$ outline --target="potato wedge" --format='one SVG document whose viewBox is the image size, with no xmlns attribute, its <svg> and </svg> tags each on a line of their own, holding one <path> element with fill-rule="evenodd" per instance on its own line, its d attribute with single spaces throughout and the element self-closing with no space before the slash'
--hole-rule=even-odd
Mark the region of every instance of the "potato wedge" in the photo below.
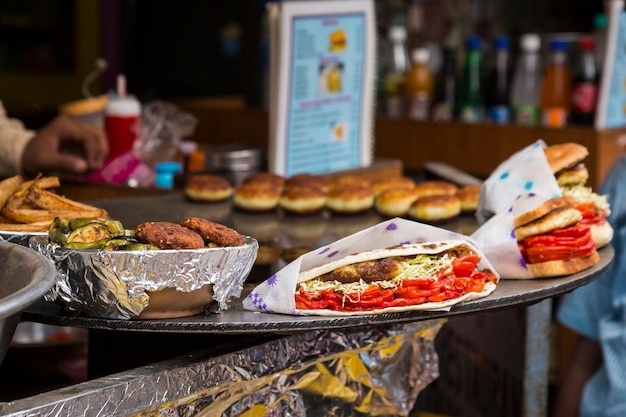
<svg viewBox="0 0 626 417">
<path fill-rule="evenodd" d="M 27 209 L 18 208 L 14 209 L 4 207 L 3 215 L 15 221 L 23 223 L 43 222 L 46 221 L 49 223 L 56 217 L 69 219 L 78 218 L 91 218 L 95 219 L 100 218 L 102 219 L 107 218 L 107 214 L 105 210 L 101 209 L 87 210 L 49 210 Z"/>
<path fill-rule="evenodd" d="M 24 223 L 0 223 L 0 230 L 5 231 L 14 232 L 44 232 L 48 230 L 50 223 L 49 221 L 42 221 L 44 222 Z"/>
<path fill-rule="evenodd" d="M 27 197 L 28 200 L 41 209 L 52 210 L 97 210 L 96 207 L 69 199 L 47 190 L 41 188 L 34 183 L 30 188 Z"/>
<path fill-rule="evenodd" d="M 80 218 L 95 219 L 108 219 L 108 213 L 102 209 L 63 197 L 48 189 L 60 186 L 59 178 L 54 176 L 48 177 L 40 176 L 33 180 L 25 181 L 19 175 L 0 182 L 0 231 L 19 231 L 24 232 L 45 231 L 56 217 L 70 219 Z"/>
<path fill-rule="evenodd" d="M 17 175 L 0 181 L 0 208 L 4 207 L 11 197 L 18 189 L 22 183 L 24 179 L 19 175 Z"/>
</svg>

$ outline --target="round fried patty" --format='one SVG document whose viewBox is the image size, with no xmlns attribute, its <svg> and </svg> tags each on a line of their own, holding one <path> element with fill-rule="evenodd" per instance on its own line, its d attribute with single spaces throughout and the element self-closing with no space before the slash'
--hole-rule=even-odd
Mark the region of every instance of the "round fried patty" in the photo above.
<svg viewBox="0 0 626 417">
<path fill-rule="evenodd" d="M 137 226 L 136 231 L 137 238 L 142 242 L 155 245 L 162 249 L 199 249 L 205 246 L 203 238 L 197 233 L 176 223 L 168 222 L 146 222 Z"/>
<path fill-rule="evenodd" d="M 193 217 L 187 217 L 182 220 L 181 225 L 193 231 L 202 237 L 203 240 L 208 243 L 215 243 L 221 246 L 238 246 L 243 245 L 244 241 L 243 236 L 233 229 L 221 224 L 212 222 L 203 218 Z"/>
</svg>

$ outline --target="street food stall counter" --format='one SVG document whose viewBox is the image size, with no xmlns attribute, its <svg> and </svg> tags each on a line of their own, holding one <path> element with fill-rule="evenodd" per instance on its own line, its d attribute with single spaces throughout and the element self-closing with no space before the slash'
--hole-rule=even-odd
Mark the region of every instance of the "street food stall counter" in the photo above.
<svg viewBox="0 0 626 417">
<path fill-rule="evenodd" d="M 21 399 L 0 404 L 1 415 L 84 415 L 86 409 L 98 415 L 222 415 L 233 416 L 280 415 L 412 415 L 418 397 L 434 380 L 451 377 L 440 372 L 440 359 L 475 354 L 466 347 L 450 352 L 460 346 L 437 347 L 435 338 L 442 328 L 451 327 L 456 319 L 475 318 L 478 322 L 473 338 L 500 341 L 482 351 L 485 356 L 494 360 L 511 356 L 511 351 L 497 352 L 510 340 L 489 326 L 491 318 L 514 311 L 517 322 L 507 322 L 505 331 L 519 335 L 510 339 L 519 342 L 520 354 L 498 366 L 519 377 L 521 384 L 502 389 L 517 390 L 509 396 L 517 402 L 517 415 L 541 416 L 547 408 L 547 378 L 550 347 L 551 299 L 592 281 L 608 269 L 613 259 L 613 249 L 609 246 L 600 250 L 600 262 L 588 270 L 570 276 L 530 280 L 502 280 L 493 293 L 484 298 L 456 305 L 448 310 L 333 317 L 280 315 L 248 311 L 241 308 L 241 298 L 284 261 L 279 258 L 255 267 L 260 276 L 252 273 L 241 297 L 220 313 L 172 319 L 124 320 L 95 318 L 65 311 L 58 304 L 38 302 L 24 312 L 22 320 L 90 329 L 89 356 L 90 377 L 88 381 Z M 230 205 L 191 203 L 178 191 L 156 195 L 97 200 L 92 203 L 106 209 L 111 217 L 130 224 L 148 220 L 175 220 L 192 214 L 235 226 L 244 224 L 260 236 L 264 232 L 283 254 L 295 240 L 285 236 L 286 231 L 309 231 L 308 239 L 299 234 L 300 244 L 338 239 L 337 232 L 346 235 L 379 222 L 383 218 L 372 212 L 338 219 L 322 215 L 306 220 L 277 213 L 256 217 L 235 211 Z M 473 227 L 474 219 L 467 217 L 445 226 L 455 230 Z M 458 333 L 472 332 L 472 327 L 462 326 Z M 261 236 L 260 244 L 269 243 Z"/>
</svg>

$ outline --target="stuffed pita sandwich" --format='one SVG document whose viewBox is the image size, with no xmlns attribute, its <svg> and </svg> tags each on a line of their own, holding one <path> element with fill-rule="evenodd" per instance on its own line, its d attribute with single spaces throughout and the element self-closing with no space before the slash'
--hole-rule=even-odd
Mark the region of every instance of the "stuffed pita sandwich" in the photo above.
<svg viewBox="0 0 626 417">
<path fill-rule="evenodd" d="M 409 244 L 388 248 L 372 250 L 350 255 L 300 273 L 298 277 L 295 295 L 296 308 L 303 314 L 316 315 L 349 315 L 383 313 L 417 310 L 436 310 L 448 308 L 462 302 L 485 297 L 495 290 L 499 276 L 489 269 L 479 269 L 481 254 L 474 246 L 464 240 L 448 240 L 445 241 Z"/>
</svg>

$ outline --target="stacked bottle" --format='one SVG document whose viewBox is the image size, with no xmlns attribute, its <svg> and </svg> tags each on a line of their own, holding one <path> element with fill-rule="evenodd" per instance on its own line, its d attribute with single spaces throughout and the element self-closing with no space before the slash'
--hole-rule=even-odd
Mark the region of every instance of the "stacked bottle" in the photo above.
<svg viewBox="0 0 626 417">
<path fill-rule="evenodd" d="M 478 122 L 484 120 L 484 104 L 483 81 L 483 62 L 482 41 L 480 37 L 476 36 L 472 36 L 467 39 L 466 46 L 466 53 L 464 62 L 458 102 L 460 120 L 464 122 Z"/>
<path fill-rule="evenodd" d="M 578 59 L 578 64 L 575 69 L 572 85 L 572 97 L 571 122 L 578 124 L 585 124 L 589 125 L 594 123 L 598 92 L 599 75 L 596 64 L 595 49 L 595 39 L 591 36 L 587 36 L 580 39 L 579 43 L 580 51 Z"/>
<path fill-rule="evenodd" d="M 409 68 L 410 63 L 406 47 L 407 30 L 402 26 L 392 26 L 389 32 L 389 39 L 390 43 L 389 48 L 385 55 L 382 71 L 381 90 L 382 98 L 381 102 L 383 114 L 390 117 L 402 117 L 404 112 L 404 94 L 406 74 Z"/>
<path fill-rule="evenodd" d="M 522 125 L 529 125 L 533 126 L 538 124 L 540 119 L 540 112 L 539 107 L 541 86 L 542 82 L 542 73 L 539 49 L 540 51 L 541 41 L 539 35 L 532 33 L 528 33 L 523 35 L 520 39 L 520 54 L 518 58 L 514 72 L 511 93 L 511 104 L 513 111 L 513 116 L 515 123 Z"/>
<path fill-rule="evenodd" d="M 429 116 L 429 112 L 433 89 L 433 77 L 430 71 L 429 64 L 429 50 L 425 48 L 415 48 L 412 53 L 413 64 L 406 78 L 405 90 L 407 102 L 407 117 L 414 120 L 427 120 Z"/>
<path fill-rule="evenodd" d="M 509 123 L 511 119 L 510 100 L 510 81 L 511 75 L 510 52 L 510 42 L 508 37 L 502 35 L 496 37 L 493 44 L 494 48 L 488 68 L 487 81 L 487 95 L 486 99 L 487 109 L 487 119 L 495 123 L 502 124 Z"/>
<path fill-rule="evenodd" d="M 571 100 L 571 73 L 567 57 L 567 43 L 561 39 L 554 39 L 550 44 L 550 52 L 549 59 L 544 74 L 541 95 L 541 108 L 543 125 L 549 127 L 563 127 L 567 124 Z"/>
<path fill-rule="evenodd" d="M 431 113 L 431 118 L 436 121 L 450 121 L 454 119 L 455 115 L 456 91 L 457 82 L 456 49 L 448 48 L 443 50 L 443 66 L 437 78 L 434 98 Z"/>
</svg>

